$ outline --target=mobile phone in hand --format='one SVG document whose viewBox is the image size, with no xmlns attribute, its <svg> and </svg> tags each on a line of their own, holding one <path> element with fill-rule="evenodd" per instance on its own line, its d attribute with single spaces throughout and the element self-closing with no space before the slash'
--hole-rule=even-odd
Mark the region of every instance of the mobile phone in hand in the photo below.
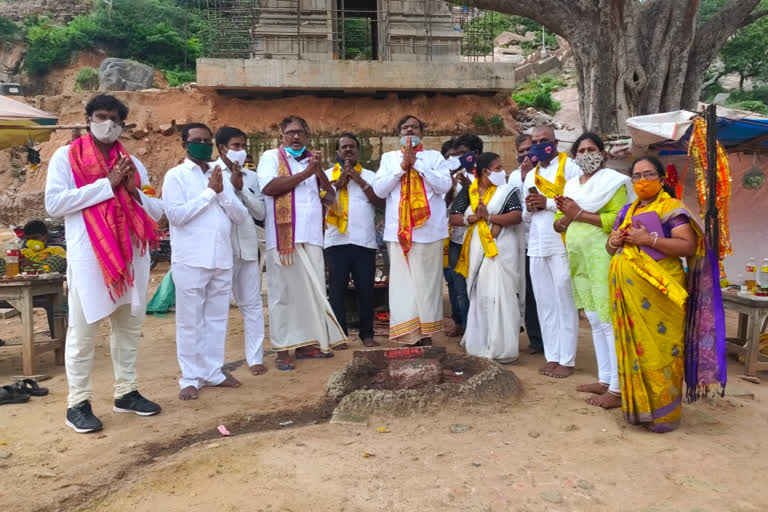
<svg viewBox="0 0 768 512">
<path fill-rule="evenodd" d="M 539 193 L 536 187 L 530 187 L 529 189 L 529 193 L 533 194 L 537 194 Z"/>
</svg>

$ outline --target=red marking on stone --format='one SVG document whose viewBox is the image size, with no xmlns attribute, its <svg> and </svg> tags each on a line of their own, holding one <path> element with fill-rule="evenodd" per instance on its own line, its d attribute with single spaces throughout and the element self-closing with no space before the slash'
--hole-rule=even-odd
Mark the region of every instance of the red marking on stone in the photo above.
<svg viewBox="0 0 768 512">
<path fill-rule="evenodd" d="M 413 347 L 411 348 L 406 348 L 389 350 L 385 351 L 384 356 L 387 359 L 409 359 L 420 358 L 424 356 L 424 349 L 421 347 Z"/>
</svg>

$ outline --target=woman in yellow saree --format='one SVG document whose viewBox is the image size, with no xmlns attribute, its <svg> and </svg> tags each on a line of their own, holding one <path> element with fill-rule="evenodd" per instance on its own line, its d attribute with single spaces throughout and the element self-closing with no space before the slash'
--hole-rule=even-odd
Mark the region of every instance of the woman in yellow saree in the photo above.
<svg viewBox="0 0 768 512">
<path fill-rule="evenodd" d="M 621 209 L 606 245 L 607 251 L 613 255 L 610 268 L 610 292 L 624 417 L 630 424 L 642 424 L 655 433 L 668 432 L 678 427 L 681 415 L 684 375 L 687 383 L 687 395 L 690 402 L 707 392 L 709 385 L 725 386 L 724 319 L 719 284 L 717 261 L 706 249 L 703 236 L 692 215 L 682 202 L 672 197 L 664 188 L 665 173 L 662 165 L 655 157 L 642 157 L 632 165 L 632 182 L 639 199 Z M 681 260 L 685 256 L 689 271 L 687 276 Z"/>
</svg>

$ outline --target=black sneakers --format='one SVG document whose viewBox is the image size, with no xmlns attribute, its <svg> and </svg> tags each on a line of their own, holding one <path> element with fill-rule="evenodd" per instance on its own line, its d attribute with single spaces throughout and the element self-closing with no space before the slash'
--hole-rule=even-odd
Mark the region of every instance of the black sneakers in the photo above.
<svg viewBox="0 0 768 512">
<path fill-rule="evenodd" d="M 66 425 L 73 429 L 75 432 L 84 433 L 96 432 L 102 430 L 102 422 L 93 414 L 90 402 L 86 400 L 72 407 L 67 409 L 66 420 Z"/>
<path fill-rule="evenodd" d="M 113 412 L 119 412 L 134 413 L 143 416 L 150 416 L 158 413 L 161 411 L 161 407 L 157 404 L 145 398 L 137 391 L 133 391 L 114 401 Z"/>
</svg>

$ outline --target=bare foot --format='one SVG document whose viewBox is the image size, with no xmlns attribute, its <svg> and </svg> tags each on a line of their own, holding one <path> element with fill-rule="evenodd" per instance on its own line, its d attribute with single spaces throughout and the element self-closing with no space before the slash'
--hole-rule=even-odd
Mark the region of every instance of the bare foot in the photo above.
<svg viewBox="0 0 768 512">
<path fill-rule="evenodd" d="M 612 409 L 621 407 L 621 396 L 608 391 L 607 391 L 601 395 L 592 396 L 586 399 L 586 402 L 591 405 L 601 407 L 605 409 Z"/>
<path fill-rule="evenodd" d="M 591 393 L 595 394 L 600 395 L 604 394 L 608 389 L 609 385 L 598 382 L 590 384 L 576 386 L 576 390 L 579 392 Z"/>
<path fill-rule="evenodd" d="M 237 388 L 241 386 L 241 383 L 235 379 L 232 375 L 226 374 L 226 379 L 214 387 Z"/>
<path fill-rule="evenodd" d="M 342 343 L 342 344 L 334 346 L 333 349 L 334 350 L 345 350 L 349 349 L 349 345 L 348 347 L 347 343 Z"/>
<path fill-rule="evenodd" d="M 249 368 L 251 372 L 254 376 L 264 375 L 267 371 L 267 370 L 266 366 L 262 364 L 258 364 L 254 365 L 249 367 Z"/>
<path fill-rule="evenodd" d="M 179 395 L 179 399 L 183 401 L 194 400 L 198 399 L 198 389 L 193 386 L 187 386 L 180 391 Z"/>
<path fill-rule="evenodd" d="M 569 367 L 563 366 L 558 364 L 556 368 L 553 369 L 549 375 L 550 376 L 557 379 L 562 379 L 566 378 L 570 376 L 574 373 L 574 367 Z"/>
<path fill-rule="evenodd" d="M 554 369 L 558 366 L 558 363 L 554 362 L 548 362 L 546 365 L 539 369 L 540 374 L 549 376 Z"/>
<path fill-rule="evenodd" d="M 379 346 L 381 345 L 377 342 L 371 337 L 369 338 L 362 339 L 362 344 L 366 347 L 374 347 Z"/>
<path fill-rule="evenodd" d="M 412 346 L 422 346 L 420 347 L 432 346 L 432 341 L 431 337 L 426 337 L 421 339 L 416 343 Z"/>
</svg>

